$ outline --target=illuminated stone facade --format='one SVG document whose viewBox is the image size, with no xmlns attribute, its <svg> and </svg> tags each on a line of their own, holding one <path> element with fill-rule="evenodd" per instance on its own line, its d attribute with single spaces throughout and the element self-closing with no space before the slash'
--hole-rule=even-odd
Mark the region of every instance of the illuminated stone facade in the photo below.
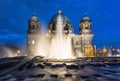
<svg viewBox="0 0 120 81">
<path fill-rule="evenodd" d="M 93 36 L 91 26 L 91 21 L 89 17 L 85 15 L 82 17 L 79 25 L 80 33 L 78 34 L 74 34 L 73 28 L 68 18 L 59 10 L 57 14 L 52 17 L 49 23 L 47 33 L 48 38 L 51 39 L 56 33 L 56 28 L 57 18 L 59 14 L 61 14 L 63 25 L 63 32 L 65 36 L 70 36 L 71 40 L 72 38 L 71 42 L 73 54 L 76 56 L 78 53 L 82 53 L 82 56 L 85 57 L 93 57 L 94 55 L 94 50 L 92 42 L 93 40 Z M 28 50 L 30 54 L 32 54 L 36 53 L 35 50 L 36 50 L 35 43 L 36 45 L 39 41 L 38 40 L 40 36 L 40 24 L 38 18 L 36 16 L 32 16 L 29 21 L 28 24 L 29 25 L 28 32 L 28 43 L 27 41 L 28 46 Z"/>
<path fill-rule="evenodd" d="M 28 27 L 27 36 L 27 46 L 28 52 L 30 55 L 34 55 L 36 52 L 36 45 L 40 42 L 38 40 L 40 37 L 40 23 L 38 18 L 34 15 L 29 19 L 28 23 Z"/>
</svg>

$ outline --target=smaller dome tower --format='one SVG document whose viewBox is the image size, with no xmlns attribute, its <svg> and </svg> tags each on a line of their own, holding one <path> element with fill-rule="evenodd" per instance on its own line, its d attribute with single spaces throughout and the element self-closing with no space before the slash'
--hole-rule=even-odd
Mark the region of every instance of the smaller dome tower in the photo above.
<svg viewBox="0 0 120 81">
<path fill-rule="evenodd" d="M 80 26 L 79 24 L 80 28 L 81 42 L 82 43 L 81 48 L 82 46 L 82 51 L 84 55 L 85 56 L 90 57 L 94 56 L 93 42 L 91 41 L 93 41 L 93 37 L 91 25 L 91 19 L 86 15 L 84 15 L 81 20 L 80 22 Z"/>
<path fill-rule="evenodd" d="M 40 24 L 39 20 L 37 16 L 34 15 L 29 19 L 28 24 L 28 33 L 31 34 L 36 34 L 40 33 Z"/>
<path fill-rule="evenodd" d="M 88 16 L 84 15 L 81 20 L 80 23 L 80 34 L 92 34 L 91 24 L 91 20 Z"/>
<path fill-rule="evenodd" d="M 34 55 L 36 52 L 36 46 L 38 43 L 39 36 L 40 32 L 40 24 L 39 20 L 37 16 L 33 15 L 28 21 L 28 25 L 27 38 L 27 44 L 28 52 L 30 55 Z"/>
</svg>

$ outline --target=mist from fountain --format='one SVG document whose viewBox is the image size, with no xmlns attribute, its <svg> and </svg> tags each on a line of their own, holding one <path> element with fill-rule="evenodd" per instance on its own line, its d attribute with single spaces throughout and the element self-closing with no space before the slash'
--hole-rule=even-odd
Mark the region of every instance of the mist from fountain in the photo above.
<svg viewBox="0 0 120 81">
<path fill-rule="evenodd" d="M 8 48 L 3 46 L 3 47 L 0 48 L 0 58 L 9 57 L 13 57 L 18 56 L 17 53 L 15 53 Z"/>
<path fill-rule="evenodd" d="M 49 50 L 50 46 L 50 42 L 49 41 L 46 37 L 45 35 L 41 35 L 40 40 L 39 38 L 39 42 L 36 49 L 37 54 L 36 52 L 35 56 L 38 55 L 45 57 L 49 56 L 48 55 Z"/>
</svg>

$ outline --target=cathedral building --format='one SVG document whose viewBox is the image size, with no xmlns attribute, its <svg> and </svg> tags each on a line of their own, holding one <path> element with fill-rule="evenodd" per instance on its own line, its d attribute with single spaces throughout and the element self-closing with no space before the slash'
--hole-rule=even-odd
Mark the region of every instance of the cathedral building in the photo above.
<svg viewBox="0 0 120 81">
<path fill-rule="evenodd" d="M 57 19 L 59 14 L 61 15 L 63 28 L 63 32 L 65 36 L 70 36 L 71 38 L 71 42 L 73 54 L 76 56 L 76 54 L 81 53 L 82 53 L 82 56 L 87 57 L 93 57 L 94 55 L 93 39 L 93 35 L 91 26 L 92 24 L 91 19 L 86 15 L 83 16 L 80 21 L 79 28 L 80 32 L 79 30 L 79 34 L 74 34 L 73 28 L 72 25 L 67 17 L 63 14 L 61 10 L 58 10 L 58 13 L 53 16 L 50 21 L 48 25 L 47 34 L 47 35 L 50 41 L 50 38 L 54 37 L 55 34 L 56 36 L 56 29 Z M 30 54 L 34 55 L 32 54 L 36 53 L 36 44 L 40 43 L 39 42 L 39 40 L 38 40 L 40 37 L 40 27 L 41 29 L 39 18 L 38 20 L 37 16 L 34 15 L 29 19 L 28 24 L 27 41 L 27 45 L 29 54 Z"/>
</svg>

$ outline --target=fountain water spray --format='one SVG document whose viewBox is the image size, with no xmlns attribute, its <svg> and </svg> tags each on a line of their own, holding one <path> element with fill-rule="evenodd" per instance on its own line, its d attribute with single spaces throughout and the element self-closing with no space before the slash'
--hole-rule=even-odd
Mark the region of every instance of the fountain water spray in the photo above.
<svg viewBox="0 0 120 81">
<path fill-rule="evenodd" d="M 48 57 L 52 58 L 61 59 L 65 59 L 74 58 L 73 54 L 72 53 L 71 38 L 68 36 L 64 35 L 63 30 L 63 26 L 61 14 L 59 13 L 57 20 L 57 26 L 56 24 L 57 29 L 56 32 L 56 36 L 52 38 L 51 45 L 51 46 Z"/>
<path fill-rule="evenodd" d="M 43 56 L 47 58 L 58 59 L 74 59 L 76 57 L 73 53 L 72 45 L 71 40 L 72 42 L 72 36 L 68 34 L 65 34 L 64 30 L 65 31 L 63 28 L 64 28 L 63 22 L 62 15 L 61 11 L 58 11 L 58 14 L 56 18 L 57 18 L 56 23 L 56 27 L 55 34 L 51 34 L 43 35 L 40 36 L 39 44 L 38 44 L 37 48 L 36 52 L 37 51 L 36 55 L 38 55 Z M 81 55 L 77 56 L 78 57 Z"/>
</svg>

